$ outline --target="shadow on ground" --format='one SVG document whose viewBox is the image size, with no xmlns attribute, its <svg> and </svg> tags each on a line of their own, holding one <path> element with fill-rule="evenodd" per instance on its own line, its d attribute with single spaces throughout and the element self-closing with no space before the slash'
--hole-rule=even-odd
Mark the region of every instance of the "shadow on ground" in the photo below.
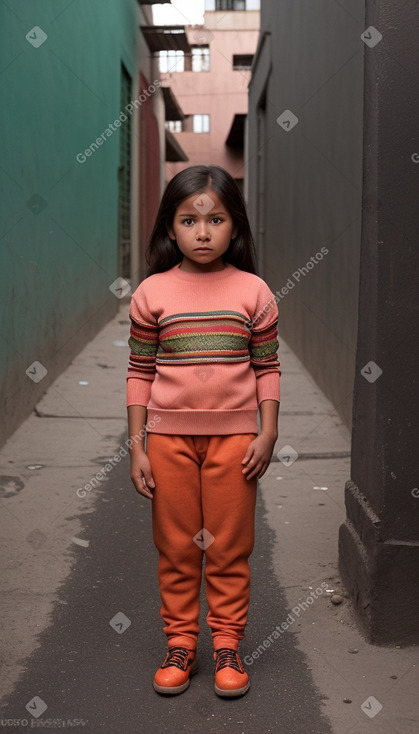
<svg viewBox="0 0 419 734">
<path fill-rule="evenodd" d="M 152 679 L 166 652 L 166 642 L 159 613 L 160 603 L 157 579 L 157 552 L 152 543 L 150 502 L 136 493 L 130 481 L 128 460 L 113 468 L 105 488 L 95 489 L 96 507 L 94 512 L 82 516 L 83 530 L 78 537 L 89 541 L 89 547 L 71 545 L 75 563 L 71 576 L 59 590 L 51 625 L 39 638 L 39 646 L 32 654 L 14 692 L 3 704 L 1 719 L 28 719 L 27 729 L 41 727 L 52 732 L 70 728 L 78 732 L 116 734 L 120 732 L 166 734 L 171 731 L 240 734 L 330 734 L 332 730 L 322 711 L 322 696 L 314 686 L 305 656 L 297 647 L 295 634 L 288 630 L 247 669 L 251 678 L 251 688 L 243 698 L 221 700 L 213 690 L 213 663 L 210 631 L 205 620 L 207 609 L 203 588 L 201 596 L 200 670 L 185 693 L 175 697 L 159 696 L 152 687 Z M 239 645 L 242 659 L 256 649 L 289 614 L 285 598 L 273 570 L 271 551 L 275 536 L 263 519 L 265 509 L 259 492 L 256 513 L 256 543 L 252 558 L 252 597 L 246 639 Z M 36 719 L 25 707 L 36 695 L 46 703 L 47 709 Z M 120 612 L 131 622 L 117 616 L 116 629 L 108 623 Z M 25 727 L 3 726 L 2 731 L 18 731 Z"/>
</svg>

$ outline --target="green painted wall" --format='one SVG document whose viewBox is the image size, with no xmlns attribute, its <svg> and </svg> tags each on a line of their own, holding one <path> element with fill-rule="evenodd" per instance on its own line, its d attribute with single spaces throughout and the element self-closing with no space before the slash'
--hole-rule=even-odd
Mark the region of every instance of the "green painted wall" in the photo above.
<svg viewBox="0 0 419 734">
<path fill-rule="evenodd" d="M 75 156 L 90 146 L 120 115 L 120 70 L 122 61 L 133 76 L 138 42 L 140 41 L 138 0 L 7 0 L 0 5 L 0 87 L 1 163 L 0 281 L 2 298 L 0 313 L 0 359 L 1 379 L 0 444 L 4 441 L 27 415 L 50 383 L 67 366 L 86 343 L 116 312 L 119 301 L 108 289 L 118 275 L 118 192 L 119 132 L 118 128 L 84 163 L 78 163 Z M 24 371 L 36 360 L 45 365 L 49 373 L 38 383 L 33 382 Z M 48 37 L 38 48 L 31 44 L 42 36 L 37 30 L 26 37 L 37 25 Z"/>
</svg>

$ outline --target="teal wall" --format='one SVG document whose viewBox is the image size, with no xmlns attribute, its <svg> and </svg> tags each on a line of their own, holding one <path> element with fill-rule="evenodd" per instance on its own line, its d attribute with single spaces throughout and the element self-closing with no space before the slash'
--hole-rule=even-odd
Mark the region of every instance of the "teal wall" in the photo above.
<svg viewBox="0 0 419 734">
<path fill-rule="evenodd" d="M 122 61 L 133 77 L 139 35 L 139 4 L 135 0 L 7 0 L 0 7 L 0 111 L 1 143 L 0 184 L 1 188 L 0 261 L 1 308 L 0 313 L 0 362 L 1 378 L 0 445 L 28 414 L 47 387 L 92 337 L 116 312 L 119 302 L 108 288 L 118 275 L 118 197 L 119 129 L 84 163 L 77 162 L 76 155 L 86 149 L 120 114 L 120 69 Z M 24 372 L 35 359 L 45 365 L 49 373 L 38 383 L 34 383 Z M 46 41 L 36 49 L 25 37 L 34 26 L 39 26 L 47 35 Z M 34 214 L 27 202 L 38 195 L 46 202 L 42 211 Z"/>
</svg>

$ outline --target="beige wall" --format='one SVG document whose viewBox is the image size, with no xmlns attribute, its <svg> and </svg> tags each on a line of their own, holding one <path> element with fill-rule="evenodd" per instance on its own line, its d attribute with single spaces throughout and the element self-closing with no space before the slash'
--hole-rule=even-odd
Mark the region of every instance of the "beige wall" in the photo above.
<svg viewBox="0 0 419 734">
<path fill-rule="evenodd" d="M 212 31 L 217 30 L 259 30 L 260 24 L 260 10 L 251 11 L 218 11 L 206 12 L 204 16 L 204 26 Z"/>
<path fill-rule="evenodd" d="M 191 45 L 197 45 L 195 35 L 200 30 L 208 35 L 210 51 L 210 72 L 173 72 L 161 75 L 171 87 L 184 114 L 210 114 L 210 133 L 181 132 L 174 135 L 189 158 L 189 162 L 171 163 L 166 164 L 167 181 L 179 171 L 191 165 L 200 164 L 215 164 L 224 167 L 236 178 L 244 178 L 243 150 L 230 148 L 225 145 L 235 114 L 246 114 L 248 107 L 248 85 L 251 75 L 250 71 L 233 71 L 232 64 L 234 54 L 255 54 L 258 39 L 259 11 L 224 13 L 205 13 L 205 26 L 186 28 Z M 238 30 L 244 26 L 246 30 Z"/>
</svg>

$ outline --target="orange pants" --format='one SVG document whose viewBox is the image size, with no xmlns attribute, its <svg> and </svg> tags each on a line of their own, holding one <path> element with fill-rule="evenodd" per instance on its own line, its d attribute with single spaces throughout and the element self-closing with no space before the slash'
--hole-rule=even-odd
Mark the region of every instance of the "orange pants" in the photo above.
<svg viewBox="0 0 419 734">
<path fill-rule="evenodd" d="M 206 619 L 212 633 L 214 650 L 225 646 L 237 650 L 239 642 L 244 636 L 250 597 L 250 569 L 248 561 L 254 546 L 254 523 L 257 483 L 256 476 L 248 481 L 242 473 L 243 466 L 241 462 L 250 442 L 256 437 L 255 433 L 207 436 L 191 436 L 148 433 L 146 451 L 150 461 L 155 485 L 152 507 L 153 539 L 159 552 L 158 575 L 162 605 L 161 612 L 169 647 L 182 646 L 196 650 L 199 630 L 200 593 L 204 553 L 206 558 L 205 567 L 206 593 L 209 611 Z"/>
</svg>

